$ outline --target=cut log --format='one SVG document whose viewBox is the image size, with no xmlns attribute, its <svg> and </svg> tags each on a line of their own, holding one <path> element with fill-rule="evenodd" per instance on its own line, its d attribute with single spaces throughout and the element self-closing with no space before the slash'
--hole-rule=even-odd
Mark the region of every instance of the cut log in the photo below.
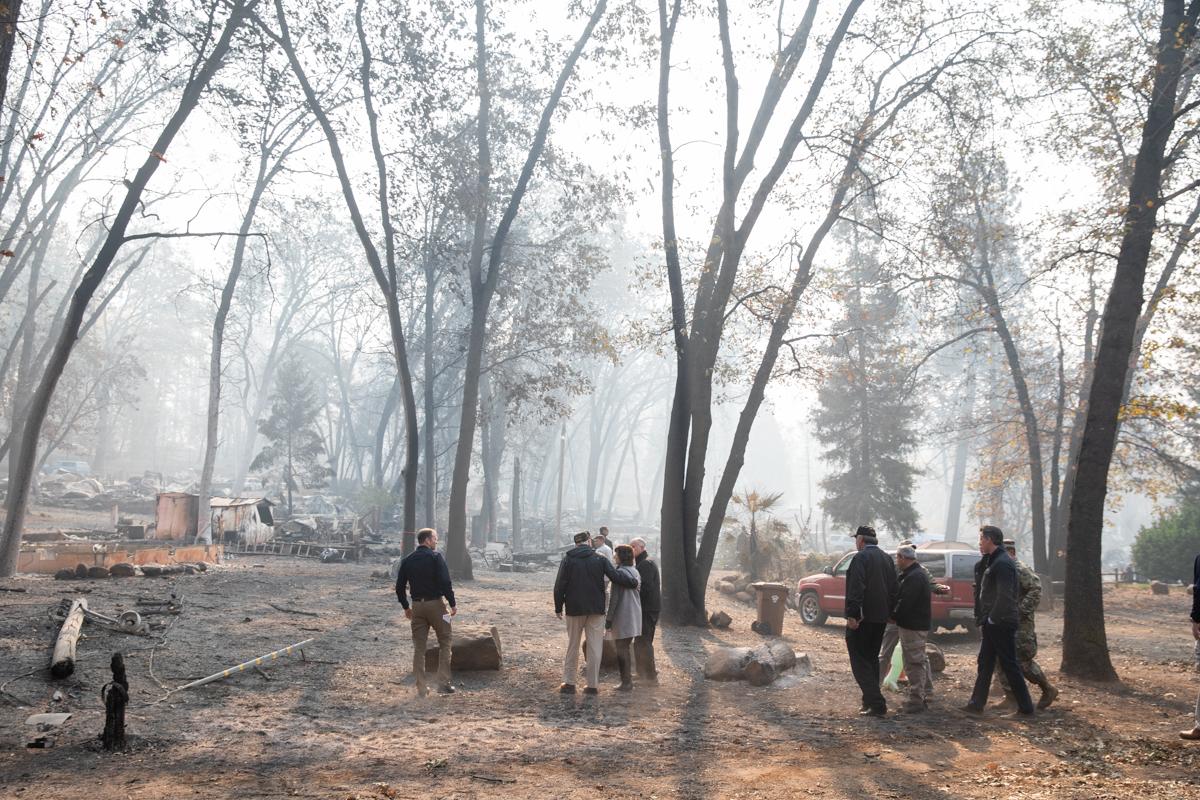
<svg viewBox="0 0 1200 800">
<path fill-rule="evenodd" d="M 494 626 L 486 631 L 456 633 L 452 638 L 451 671 L 461 671 L 500 670 L 502 661 L 502 652 L 501 641 L 497 630 Z M 434 672 L 437 668 L 440 648 L 435 640 L 427 646 L 425 657 L 427 672 Z"/>
<path fill-rule="evenodd" d="M 744 603 L 751 604 L 755 604 L 755 597 L 747 591 L 742 590 L 735 593 L 735 598 Z"/>
<path fill-rule="evenodd" d="M 54 580 L 72 580 L 76 578 L 75 570 L 65 568 L 57 571 L 54 575 Z"/>
<path fill-rule="evenodd" d="M 1157 580 L 1151 582 L 1150 587 L 1152 594 L 1157 595 L 1169 595 L 1169 588 L 1168 584 Z"/>
<path fill-rule="evenodd" d="M 113 564 L 109 570 L 111 576 L 116 578 L 131 577 L 136 574 L 136 569 L 134 565 L 127 562 L 119 562 Z"/>
<path fill-rule="evenodd" d="M 716 584 L 716 589 L 721 593 L 731 595 L 735 593 L 736 591 L 734 584 L 726 581 L 721 581 Z"/>
<path fill-rule="evenodd" d="M 774 681 L 780 674 L 801 664 L 805 675 L 811 673 L 811 661 L 806 653 L 799 656 L 784 642 L 773 640 L 753 648 L 741 647 L 720 647 L 709 656 L 704 668 L 704 677 L 714 680 L 746 680 L 756 686 L 766 685 Z"/>
<path fill-rule="evenodd" d="M 85 616 L 84 612 L 87 608 L 86 599 L 80 598 L 72 601 L 68 614 L 60 630 L 53 652 L 51 660 L 51 676 L 56 679 L 62 679 L 70 676 L 74 672 L 75 662 L 76 646 Z"/>
<path fill-rule="evenodd" d="M 110 577 L 110 573 L 109 569 L 103 566 L 96 565 L 88 568 L 88 578 L 93 579 L 106 579 Z"/>
</svg>

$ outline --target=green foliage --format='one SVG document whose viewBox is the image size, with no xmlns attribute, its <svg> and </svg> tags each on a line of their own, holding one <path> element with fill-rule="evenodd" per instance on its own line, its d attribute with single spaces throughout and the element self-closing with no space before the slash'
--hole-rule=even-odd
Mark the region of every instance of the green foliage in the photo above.
<svg viewBox="0 0 1200 800">
<path fill-rule="evenodd" d="M 1188 498 L 1158 519 L 1153 525 L 1140 529 L 1132 548 L 1133 559 L 1139 573 L 1152 579 L 1171 581 L 1180 580 L 1186 583 L 1191 582 L 1194 559 L 1200 552 L 1200 501 Z"/>
<path fill-rule="evenodd" d="M 261 472 L 282 466 L 282 476 L 288 492 L 290 509 L 292 492 L 302 485 L 309 487 L 323 486 L 331 472 L 325 459 L 325 448 L 318 427 L 318 419 L 325 402 L 304 363 L 298 356 L 293 354 L 286 357 L 280 365 L 272 398 L 271 414 L 267 419 L 259 421 L 259 430 L 268 442 L 249 466 L 252 471 Z"/>
<path fill-rule="evenodd" d="M 871 524 L 898 537 L 914 533 L 919 522 L 911 498 L 916 470 L 909 462 L 918 444 L 914 428 L 918 411 L 908 394 L 908 375 L 898 337 L 901 318 L 899 297 L 883 279 L 881 266 L 871 242 L 860 241 L 858 230 L 850 231 L 851 260 L 847 283 L 841 289 L 845 302 L 846 316 L 835 327 L 833 340 L 824 349 L 826 376 L 818 391 L 819 406 L 814 413 L 816 436 L 825 449 L 822 457 L 831 467 L 821 485 L 825 495 L 820 504 L 835 523 L 851 530 L 862 524 Z"/>
</svg>

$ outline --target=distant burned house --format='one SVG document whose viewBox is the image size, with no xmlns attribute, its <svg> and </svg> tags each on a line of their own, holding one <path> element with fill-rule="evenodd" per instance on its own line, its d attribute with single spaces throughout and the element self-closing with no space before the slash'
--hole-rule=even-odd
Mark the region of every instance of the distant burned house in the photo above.
<svg viewBox="0 0 1200 800">
<path fill-rule="evenodd" d="M 217 497 L 211 499 L 211 523 L 214 541 L 247 545 L 261 544 L 274 538 L 274 521 L 272 510 L 273 503 L 263 498 L 229 498 Z"/>
<path fill-rule="evenodd" d="M 181 492 L 166 492 L 157 494 L 156 501 L 155 527 L 151 538 L 192 543 L 197 538 L 200 515 L 200 499 L 198 495 Z"/>
</svg>

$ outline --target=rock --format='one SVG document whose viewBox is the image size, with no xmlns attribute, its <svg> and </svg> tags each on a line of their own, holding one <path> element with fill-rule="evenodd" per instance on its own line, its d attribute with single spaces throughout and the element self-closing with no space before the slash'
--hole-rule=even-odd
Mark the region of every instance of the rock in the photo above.
<svg viewBox="0 0 1200 800">
<path fill-rule="evenodd" d="M 1153 595 L 1169 595 L 1169 587 L 1166 583 L 1159 581 L 1151 581 L 1150 588 Z"/>
<path fill-rule="evenodd" d="M 57 571 L 54 575 L 54 580 L 72 580 L 76 578 L 76 573 L 74 569 L 68 569 L 64 568 Z"/>
<path fill-rule="evenodd" d="M 732 622 L 732 617 L 723 611 L 718 611 L 709 616 L 709 622 L 712 627 L 723 629 L 729 628 Z"/>
<path fill-rule="evenodd" d="M 127 562 L 121 562 L 113 564 L 109 569 L 109 572 L 112 577 L 117 578 L 132 577 L 136 575 L 137 570 L 134 565 Z"/>
<path fill-rule="evenodd" d="M 926 654 L 931 671 L 939 673 L 945 671 L 946 665 L 945 654 L 937 644 L 926 642 Z"/>
<path fill-rule="evenodd" d="M 735 593 L 735 598 L 744 603 L 751 604 L 755 604 L 755 597 L 746 591 L 742 590 Z"/>
<path fill-rule="evenodd" d="M 88 568 L 87 577 L 91 579 L 106 579 L 110 577 L 110 572 L 108 568 L 101 566 L 93 566 Z"/>
</svg>

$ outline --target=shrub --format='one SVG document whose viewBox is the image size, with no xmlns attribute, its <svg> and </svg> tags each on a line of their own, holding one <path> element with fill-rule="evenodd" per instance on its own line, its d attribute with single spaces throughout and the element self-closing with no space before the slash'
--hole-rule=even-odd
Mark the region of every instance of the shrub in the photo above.
<svg viewBox="0 0 1200 800">
<path fill-rule="evenodd" d="M 1132 547 L 1134 562 L 1140 575 L 1156 580 L 1191 582 L 1194 559 L 1200 552 L 1200 503 L 1192 500 L 1186 500 L 1163 515 L 1152 526 L 1141 528 Z"/>
</svg>

